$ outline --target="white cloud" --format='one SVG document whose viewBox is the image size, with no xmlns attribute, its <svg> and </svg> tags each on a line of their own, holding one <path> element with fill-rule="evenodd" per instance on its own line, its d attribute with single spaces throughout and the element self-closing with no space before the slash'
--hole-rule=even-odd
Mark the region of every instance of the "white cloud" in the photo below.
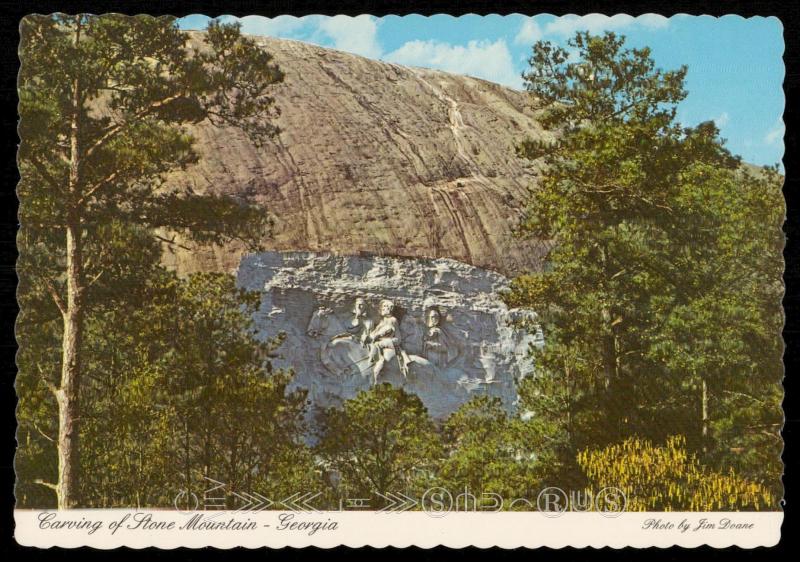
<svg viewBox="0 0 800 562">
<path fill-rule="evenodd" d="M 334 48 L 367 57 L 374 58 L 380 57 L 382 50 L 377 38 L 378 21 L 372 16 L 364 14 L 354 17 L 341 15 L 320 18 L 318 29 L 320 33 L 330 40 Z"/>
<path fill-rule="evenodd" d="M 650 13 L 641 15 L 636 18 L 637 23 L 649 29 L 659 29 L 666 28 L 669 24 L 669 18 L 666 17 L 659 14 Z"/>
<path fill-rule="evenodd" d="M 611 16 L 596 13 L 583 16 L 578 16 L 573 14 L 562 16 L 547 24 L 544 30 L 544 35 L 558 35 L 564 37 L 572 36 L 578 31 L 588 31 L 593 34 L 597 34 L 607 31 L 615 31 L 636 25 L 652 30 L 667 27 L 669 23 L 668 18 L 655 14 L 645 14 L 635 18 L 627 14 L 618 14 Z"/>
<path fill-rule="evenodd" d="M 239 21 L 242 25 L 242 31 L 247 34 L 302 40 L 372 58 L 379 58 L 383 51 L 377 38 L 378 20 L 371 15 L 361 15 L 354 17 L 339 15 L 331 17 L 325 16 L 310 16 L 298 17 L 282 15 L 274 18 L 268 18 L 261 16 L 248 16 L 241 18 L 225 16 L 218 19 L 225 21 Z"/>
<path fill-rule="evenodd" d="M 514 39 L 514 43 L 520 45 L 531 45 L 542 39 L 542 31 L 538 24 L 534 18 L 526 18 Z"/>
<path fill-rule="evenodd" d="M 398 49 L 386 55 L 383 60 L 406 65 L 433 68 L 453 73 L 474 76 L 515 88 L 522 89 L 522 80 L 512 62 L 512 56 L 504 39 L 493 42 L 487 40 L 477 41 L 469 41 L 466 46 L 452 44 L 430 40 L 426 41 L 416 40 L 405 43 Z"/>
<path fill-rule="evenodd" d="M 717 128 L 721 129 L 727 125 L 730 120 L 730 115 L 726 112 L 722 112 L 718 117 L 714 118 L 714 121 L 717 127 Z"/>
<path fill-rule="evenodd" d="M 281 15 L 274 18 L 268 18 L 261 16 L 247 16 L 239 19 L 242 25 L 242 32 L 247 34 L 268 36 L 275 37 L 293 37 L 305 24 L 304 19 L 290 16 Z"/>
<path fill-rule="evenodd" d="M 768 145 L 774 145 L 782 142 L 785 134 L 785 124 L 781 118 L 778 119 L 771 129 L 768 131 L 764 138 L 764 143 Z"/>
</svg>

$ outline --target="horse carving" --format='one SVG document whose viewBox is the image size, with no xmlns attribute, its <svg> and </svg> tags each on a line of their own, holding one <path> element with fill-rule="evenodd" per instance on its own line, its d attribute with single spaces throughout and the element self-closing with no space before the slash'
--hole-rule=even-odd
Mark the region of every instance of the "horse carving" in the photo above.
<svg viewBox="0 0 800 562">
<path fill-rule="evenodd" d="M 366 345 L 359 340 L 359 326 L 355 325 L 347 326 L 333 315 L 333 311 L 326 307 L 320 307 L 313 314 L 309 322 L 306 332 L 311 338 L 321 338 L 324 342 L 320 350 L 320 361 L 328 372 L 339 377 L 360 375 L 359 376 L 370 377 L 372 371 L 369 359 L 369 351 Z"/>
</svg>

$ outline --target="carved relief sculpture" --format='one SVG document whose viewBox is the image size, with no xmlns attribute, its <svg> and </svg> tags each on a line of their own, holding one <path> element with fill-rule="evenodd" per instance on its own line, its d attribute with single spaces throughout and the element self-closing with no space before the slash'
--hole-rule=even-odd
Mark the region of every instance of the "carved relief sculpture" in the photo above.
<svg viewBox="0 0 800 562">
<path fill-rule="evenodd" d="M 423 343 L 423 356 L 438 368 L 443 368 L 447 366 L 447 347 L 444 333 L 441 327 L 441 314 L 438 308 L 433 307 L 428 310 L 426 317 L 426 334 Z"/>
<path fill-rule="evenodd" d="M 407 378 L 408 360 L 406 353 L 401 349 L 401 340 L 398 320 L 394 315 L 394 303 L 386 298 L 380 302 L 380 311 L 381 319 L 378 324 L 370 333 L 368 337 L 369 347 L 369 359 L 373 366 L 373 384 L 377 384 L 378 378 L 386 362 L 396 358 L 402 375 Z"/>
</svg>

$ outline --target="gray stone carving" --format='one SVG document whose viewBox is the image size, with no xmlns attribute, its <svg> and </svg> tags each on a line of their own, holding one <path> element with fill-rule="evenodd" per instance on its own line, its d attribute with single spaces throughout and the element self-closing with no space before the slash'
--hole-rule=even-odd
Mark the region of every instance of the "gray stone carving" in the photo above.
<svg viewBox="0 0 800 562">
<path fill-rule="evenodd" d="M 385 299 L 380 302 L 380 314 L 381 318 L 376 327 L 368 335 L 370 353 L 368 358 L 373 365 L 373 382 L 377 384 L 379 376 L 385 364 L 396 358 L 401 372 L 405 378 L 408 374 L 408 364 L 410 360 L 402 347 L 399 322 L 394 315 L 394 304 L 391 300 Z"/>
<path fill-rule="evenodd" d="M 518 327 L 518 321 L 536 322 L 534 311 L 507 308 L 498 295 L 509 285 L 504 276 L 450 259 L 410 259 L 373 256 L 339 256 L 307 252 L 265 252 L 244 257 L 237 272 L 240 287 L 262 292 L 262 304 L 255 320 L 262 337 L 287 334 L 275 366 L 295 369 L 294 386 L 307 388 L 313 411 L 336 405 L 377 383 L 387 382 L 419 395 L 433 417 L 441 420 L 478 393 L 498 396 L 510 409 L 516 400 L 515 381 L 534 372 L 529 348 L 544 344 L 540 329 L 535 335 Z"/>
</svg>

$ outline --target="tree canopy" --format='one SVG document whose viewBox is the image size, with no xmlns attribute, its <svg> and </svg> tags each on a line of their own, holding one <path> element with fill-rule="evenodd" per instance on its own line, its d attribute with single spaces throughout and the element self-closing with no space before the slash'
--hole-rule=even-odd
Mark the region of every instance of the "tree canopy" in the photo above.
<svg viewBox="0 0 800 562">
<path fill-rule="evenodd" d="M 53 364 L 41 377 L 55 398 L 59 412 L 57 484 L 59 507 L 72 508 L 79 502 L 79 448 L 86 317 L 94 300 L 90 294 L 94 285 L 119 265 L 113 255 L 114 241 L 103 238 L 130 226 L 162 238 L 160 229 L 182 232 L 190 239 L 206 243 L 238 238 L 252 243 L 267 234 L 267 213 L 230 198 L 189 193 L 167 183 L 167 172 L 196 162 L 191 139 L 181 124 L 204 121 L 241 127 L 257 142 L 277 132 L 270 118 L 276 115 L 269 89 L 283 78 L 271 55 L 240 34 L 238 25 L 211 23 L 202 39 L 192 44 L 172 17 L 55 14 L 26 16 L 21 23 L 19 94 L 20 242 L 19 274 L 48 292 L 62 318 L 60 364 Z"/>
<path fill-rule="evenodd" d="M 430 481 L 441 455 L 441 446 L 433 423 L 419 398 L 384 383 L 359 393 L 354 399 L 345 402 L 342 408 L 329 408 L 320 422 L 321 440 L 316 448 L 329 467 L 340 475 L 339 487 L 346 491 L 343 497 L 356 497 L 348 494 L 402 493 L 424 490 L 423 483 Z"/>
<path fill-rule="evenodd" d="M 533 410 L 543 394 L 532 389 L 559 388 L 564 399 L 549 419 L 560 419 L 570 458 L 579 447 L 619 441 L 634 434 L 659 440 L 681 433 L 704 460 L 738 468 L 749 475 L 780 487 L 781 303 L 784 206 L 776 167 L 754 171 L 727 150 L 713 121 L 686 128 L 675 120 L 676 104 L 685 97 L 685 68 L 667 72 L 656 68 L 648 49 L 626 49 L 623 37 L 610 33 L 600 36 L 580 32 L 569 42 L 577 56 L 545 41 L 535 44 L 525 80 L 542 119 L 554 132 L 556 142 L 522 141 L 519 155 L 544 162 L 543 172 L 529 199 L 520 233 L 553 241 L 546 271 L 515 278 L 509 303 L 539 310 L 546 326 L 547 344 L 539 356 L 540 373 L 521 392 Z"/>
</svg>

